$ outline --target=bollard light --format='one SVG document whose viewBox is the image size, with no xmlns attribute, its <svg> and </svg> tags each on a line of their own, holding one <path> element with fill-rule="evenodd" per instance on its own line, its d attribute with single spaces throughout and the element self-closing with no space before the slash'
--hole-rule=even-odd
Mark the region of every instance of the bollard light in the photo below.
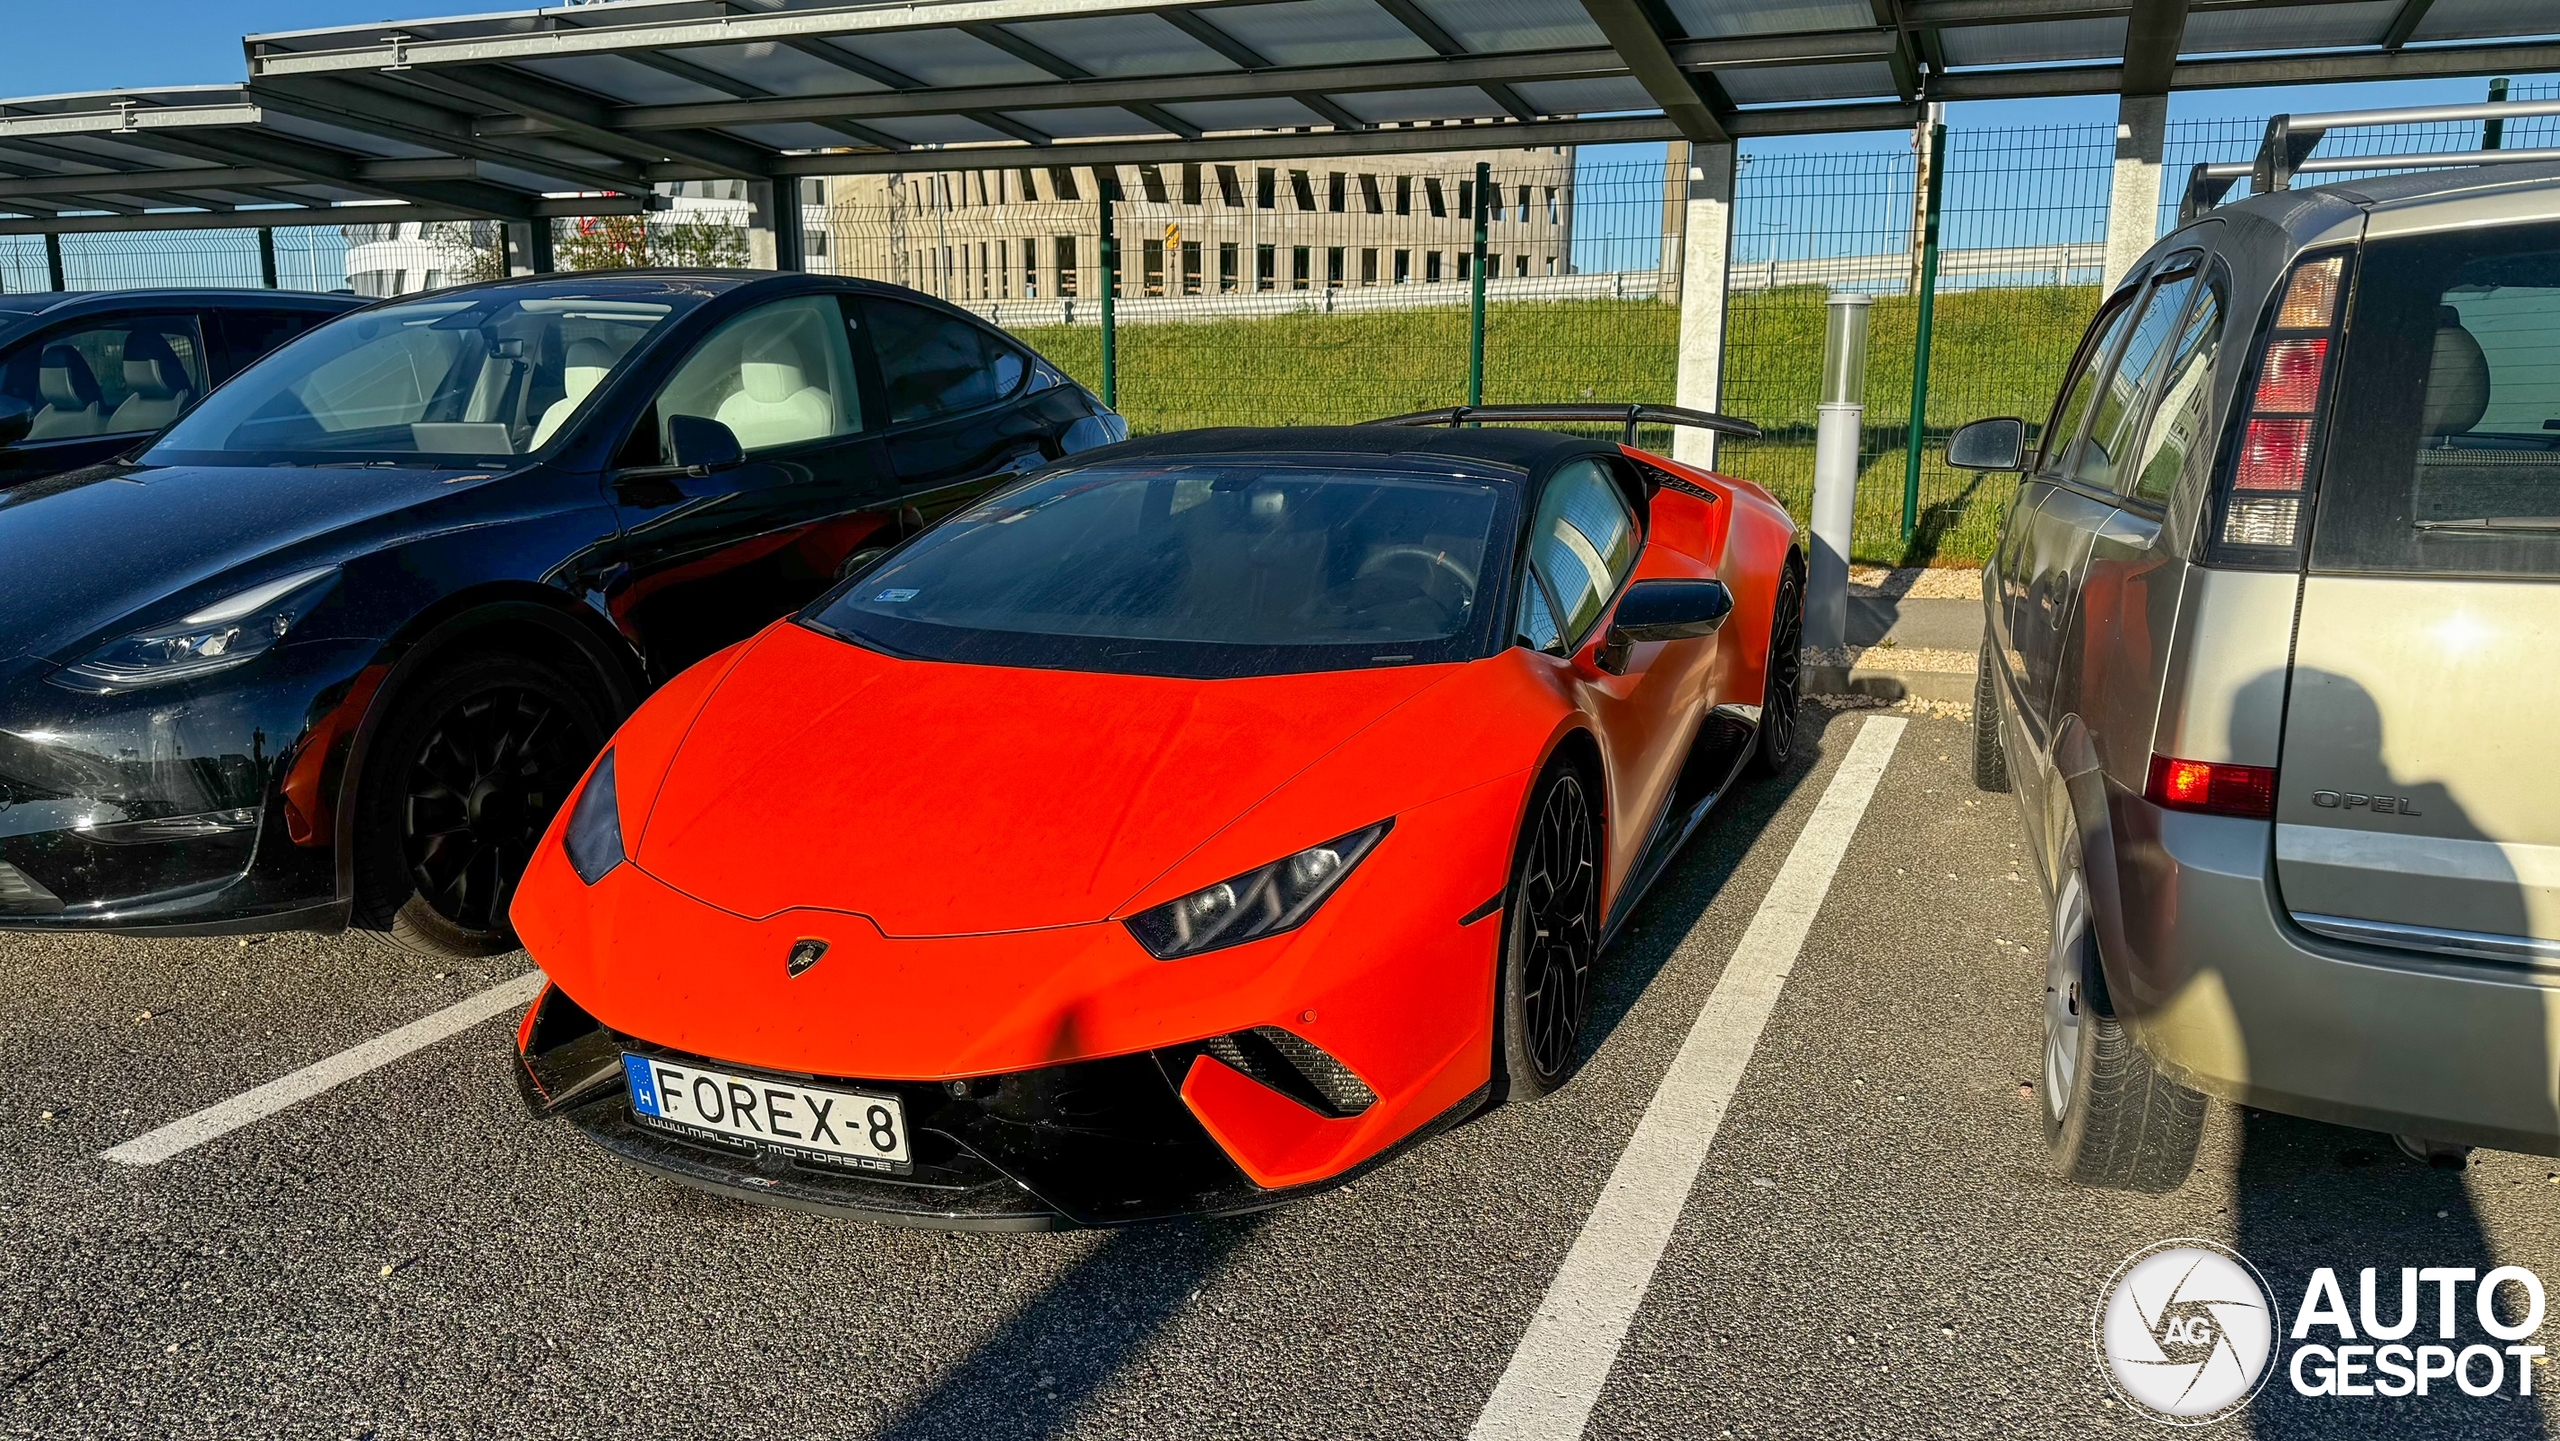
<svg viewBox="0 0 2560 1441">
<path fill-rule="evenodd" d="M 1871 295 L 1835 291 L 1827 306 L 1811 523 L 1812 534 L 1804 623 L 1805 645 L 1830 651 L 1846 645 L 1848 561 L 1855 518 L 1855 493 L 1860 455 Z"/>
</svg>

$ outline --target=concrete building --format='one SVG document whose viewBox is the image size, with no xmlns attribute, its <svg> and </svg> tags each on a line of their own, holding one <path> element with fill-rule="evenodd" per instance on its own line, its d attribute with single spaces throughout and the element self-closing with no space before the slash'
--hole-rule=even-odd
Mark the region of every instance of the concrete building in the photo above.
<svg viewBox="0 0 2560 1441">
<path fill-rule="evenodd" d="M 956 170 L 830 179 L 826 206 L 811 212 L 810 268 L 885 279 L 980 308 L 1014 301 L 1060 306 L 1060 318 L 1087 319 L 1100 285 L 1099 202 L 1104 186 L 1117 185 L 1113 225 L 1120 244 L 1121 298 L 1129 301 L 1194 299 L 1204 304 L 1147 306 L 1148 311 L 1221 313 L 1246 297 L 1282 298 L 1410 285 L 1456 285 L 1470 278 L 1477 163 L 1490 164 L 1493 178 L 1487 242 L 1488 279 L 1561 278 L 1572 269 L 1574 151 L 1569 146 L 1323 161 Z"/>
</svg>

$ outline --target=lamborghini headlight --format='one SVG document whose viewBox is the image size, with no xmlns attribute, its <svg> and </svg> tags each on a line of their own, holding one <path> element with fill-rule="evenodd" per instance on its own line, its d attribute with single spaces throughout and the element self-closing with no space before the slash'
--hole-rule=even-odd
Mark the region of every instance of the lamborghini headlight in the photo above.
<svg viewBox="0 0 2560 1441">
<path fill-rule="evenodd" d="M 597 763 L 573 807 L 563 834 L 564 848 L 571 865 L 585 884 L 594 885 L 626 859 L 619 823 L 614 754 L 609 748 Z"/>
<path fill-rule="evenodd" d="M 143 630 L 116 640 L 63 669 L 54 679 L 69 688 L 101 692 L 120 691 L 195 678 L 245 664 L 275 647 L 326 593 L 339 572 L 334 566 L 299 572 L 235 594 L 168 624 Z"/>
<path fill-rule="evenodd" d="M 1128 917 L 1125 923 L 1135 938 L 1161 961 L 1187 957 L 1286 932 L 1303 924 L 1393 826 L 1391 818 Z"/>
</svg>

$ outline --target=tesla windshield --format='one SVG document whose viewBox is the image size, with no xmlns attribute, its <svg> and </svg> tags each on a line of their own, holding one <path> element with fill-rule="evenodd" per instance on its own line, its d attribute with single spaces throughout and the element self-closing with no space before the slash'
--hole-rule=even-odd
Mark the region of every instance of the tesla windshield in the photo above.
<svg viewBox="0 0 2560 1441">
<path fill-rule="evenodd" d="M 809 619 L 820 628 L 900 655 L 983 663 L 1189 675 L 1239 675 L 1462 659 L 1489 598 L 1488 556 L 1516 486 L 1488 479 L 1308 465 L 1206 462 L 1076 470 L 1035 480 L 944 522 L 820 604 Z"/>
<path fill-rule="evenodd" d="M 561 294 L 558 287 L 456 294 L 363 311 L 314 330 L 245 372 L 173 426 L 143 459 L 152 464 L 318 463 L 352 461 L 471 465 L 533 452 L 548 444 L 649 332 L 700 301 L 701 295 L 666 288 L 592 295 Z"/>
</svg>

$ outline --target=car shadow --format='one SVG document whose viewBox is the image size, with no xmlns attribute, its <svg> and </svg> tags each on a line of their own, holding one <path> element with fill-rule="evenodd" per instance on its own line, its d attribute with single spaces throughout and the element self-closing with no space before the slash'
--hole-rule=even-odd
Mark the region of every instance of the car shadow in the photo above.
<svg viewBox="0 0 2560 1441">
<path fill-rule="evenodd" d="M 2416 1317 L 2402 1313 L 2403 1268 L 2463 1268 L 2482 1276 L 2502 1263 L 2476 1207 L 2467 1162 L 2427 1164 L 2405 1156 L 2388 1135 L 2243 1107 L 2237 1108 L 2237 1157 L 2233 1179 L 2234 1246 L 2266 1276 L 2283 1319 L 2279 1364 L 2289 1370 L 2301 1348 L 2347 1341 L 2324 1321 L 2293 1340 L 2313 1271 L 2333 1268 L 2359 1345 L 2393 1344 L 2388 1331 L 2374 1332 L 2362 1305 L 2360 1272 L 2376 1269 L 2375 1321 L 2404 1330 L 2399 1345 L 2502 1346 L 2479 1323 L 2473 1286 L 2454 1288 L 2451 1337 L 2442 1335 L 2437 1282 L 2420 1282 Z M 2514 1357 L 2505 1357 L 2504 1383 L 2494 1395 L 2466 1396 L 2452 1379 L 2436 1377 L 2427 1396 L 2306 1397 L 2297 1393 L 2288 1374 L 2271 1375 L 2249 1410 L 2252 1435 L 2272 1441 L 2351 1434 L 2429 1437 L 2538 1438 L 2548 1435 L 2537 1401 L 2519 1394 Z M 2436 834 L 2487 840 L 2443 784 L 2392 773 L 2379 704 L 2354 680 L 2323 671 L 2269 672 L 2250 683 L 2279 693 L 2243 697 L 2234 714 L 2261 713 L 2290 699 L 2289 721 L 2299 722 L 2308 687 L 2319 691 L 2319 766 L 2410 798 Z M 2522 990 L 2513 1022 L 2463 1041 L 2526 1062 L 2526 1074 L 2548 1075 L 2546 1033 L 2550 999 L 2535 1007 Z M 2480 931 L 2519 936 L 2530 931 L 2525 898 L 2511 875 L 2505 888 L 2480 897 L 2468 923 Z M 2244 1056 L 2299 1049 L 2301 1036 L 2272 1034 L 2264 1021 L 2239 1036 Z M 2297 996 L 2288 1007 L 2269 997 L 2236 1009 L 2240 1017 L 2294 1014 L 2321 1005 L 2319 997 Z M 2498 1310 L 2510 1326 L 2522 1319 L 2519 1288 L 2501 1287 Z M 2252 980 L 2236 967 L 2221 980 L 2240 995 Z M 2548 1094 L 2537 1125 L 2552 1125 Z M 2531 1266 L 2529 1255 L 2503 1259 Z"/>
<path fill-rule="evenodd" d="M 1259 1231 L 1267 1217 L 1250 1216 L 1134 1226 L 1112 1232 L 876 1431 L 882 1441 L 1043 1441 L 1069 1430 L 1087 1404 L 1162 1333 Z"/>
<path fill-rule="evenodd" d="M 1653 887 L 1600 962 L 1582 1045 L 1582 1059 L 1587 1062 L 1599 1050 L 1664 968 L 1772 820 L 1812 772 L 1823 751 L 1825 737 L 1846 713 L 1809 702 L 1800 705 L 1795 757 L 1781 774 L 1769 777 L 1741 776 Z"/>
</svg>

